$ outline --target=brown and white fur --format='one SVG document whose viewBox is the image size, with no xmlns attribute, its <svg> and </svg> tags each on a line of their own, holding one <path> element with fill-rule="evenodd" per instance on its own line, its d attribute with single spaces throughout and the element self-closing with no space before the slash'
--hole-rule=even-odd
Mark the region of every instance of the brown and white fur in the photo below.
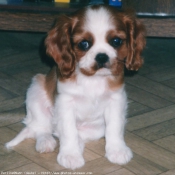
<svg viewBox="0 0 175 175">
<path fill-rule="evenodd" d="M 145 45 L 145 31 L 143 26 L 131 11 L 122 11 L 112 7 L 100 5 L 86 7 L 80 10 L 71 15 L 60 15 L 55 25 L 48 33 L 45 43 L 48 55 L 53 58 L 57 65 L 52 68 L 50 72 L 46 75 L 39 74 L 34 77 L 28 90 L 26 102 L 27 114 L 24 120 L 26 127 L 11 141 L 6 144 L 7 149 L 15 146 L 27 138 L 36 138 L 36 150 L 41 153 L 54 151 L 56 146 L 56 142 L 53 135 L 59 138 L 60 144 L 60 148 L 57 160 L 59 164 L 67 168 L 75 169 L 83 166 L 85 162 L 83 156 L 84 143 L 90 140 L 96 140 L 105 137 L 106 141 L 105 149 L 107 158 L 110 162 L 120 164 L 125 164 L 130 161 L 133 156 L 132 152 L 129 147 L 125 144 L 124 137 L 124 129 L 126 121 L 127 105 L 127 98 L 124 86 L 124 67 L 130 70 L 137 70 L 142 66 L 143 60 L 141 57 L 141 53 Z"/>
</svg>

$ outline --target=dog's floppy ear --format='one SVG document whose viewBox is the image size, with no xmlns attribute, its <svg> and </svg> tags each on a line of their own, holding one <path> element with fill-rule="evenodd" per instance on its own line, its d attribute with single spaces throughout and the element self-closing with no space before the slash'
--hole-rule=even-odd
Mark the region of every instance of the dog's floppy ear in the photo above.
<svg viewBox="0 0 175 175">
<path fill-rule="evenodd" d="M 146 44 L 145 36 L 146 34 L 145 28 L 143 24 L 136 18 L 133 12 L 129 11 L 128 12 L 128 16 L 127 14 L 124 18 L 125 24 L 127 28 L 127 40 L 128 54 L 126 58 L 126 68 L 129 70 L 137 70 L 142 66 L 143 62 L 143 60 L 141 56 L 142 51 Z"/>
<path fill-rule="evenodd" d="M 62 15 L 58 17 L 57 21 L 52 29 L 48 32 L 48 36 L 47 36 L 45 41 L 46 49 L 46 53 L 54 59 L 58 66 L 60 73 L 63 78 L 67 78 L 71 76 L 71 75 L 74 71 L 75 67 L 75 56 L 74 52 L 72 48 L 71 41 L 72 19 L 69 17 L 65 15 Z"/>
</svg>

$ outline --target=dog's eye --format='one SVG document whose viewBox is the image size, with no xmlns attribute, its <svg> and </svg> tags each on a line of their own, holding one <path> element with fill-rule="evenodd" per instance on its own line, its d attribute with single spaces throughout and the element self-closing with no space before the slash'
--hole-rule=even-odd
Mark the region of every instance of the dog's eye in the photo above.
<svg viewBox="0 0 175 175">
<path fill-rule="evenodd" d="M 90 48 L 91 45 L 90 42 L 86 41 L 88 40 L 85 40 L 81 41 L 78 45 L 78 46 L 81 50 L 86 51 Z"/>
<path fill-rule="evenodd" d="M 115 38 L 114 38 L 110 41 L 110 45 L 114 47 L 115 48 L 119 47 L 122 43 L 122 39 L 121 39 L 117 37 Z"/>
</svg>

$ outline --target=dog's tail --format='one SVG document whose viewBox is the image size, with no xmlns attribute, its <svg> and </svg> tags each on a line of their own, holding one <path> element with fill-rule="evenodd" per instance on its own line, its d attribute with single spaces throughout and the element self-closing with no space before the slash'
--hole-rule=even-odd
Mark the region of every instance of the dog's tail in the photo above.
<svg viewBox="0 0 175 175">
<path fill-rule="evenodd" d="M 33 138 L 34 137 L 34 133 L 30 128 L 26 127 L 14 138 L 14 139 L 9 142 L 5 144 L 5 146 L 7 149 L 11 149 L 13 147 L 17 145 L 21 142 L 27 138 Z"/>
</svg>

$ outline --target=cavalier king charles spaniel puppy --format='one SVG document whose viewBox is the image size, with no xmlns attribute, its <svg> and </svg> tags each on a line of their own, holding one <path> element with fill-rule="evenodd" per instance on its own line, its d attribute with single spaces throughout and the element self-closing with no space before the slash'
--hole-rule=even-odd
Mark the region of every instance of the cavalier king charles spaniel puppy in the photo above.
<svg viewBox="0 0 175 175">
<path fill-rule="evenodd" d="M 90 140 L 96 140 L 105 137 L 106 142 L 105 149 L 107 158 L 110 162 L 122 165 L 130 161 L 133 156 L 132 152 L 126 144 L 124 140 L 124 129 L 126 121 L 127 105 L 127 97 L 124 86 L 124 69 L 133 70 L 138 70 L 143 64 L 141 53 L 145 45 L 145 30 L 143 25 L 135 16 L 133 12 L 126 10 L 119 10 L 113 7 L 102 5 L 89 6 L 79 10 L 71 15 L 60 15 L 54 27 L 49 31 L 45 41 L 46 51 L 49 56 L 54 59 L 56 64 L 47 75 L 38 74 L 34 77 L 30 86 L 27 92 L 26 104 L 27 114 L 24 120 L 26 127 L 11 141 L 6 144 L 6 148 L 11 148 L 27 138 L 36 138 L 36 150 L 41 153 L 50 152 L 54 151 L 57 144 L 53 135 L 59 138 L 60 146 L 57 158 L 58 163 L 67 168 L 74 169 L 82 167 L 85 163 L 83 156 L 83 152 L 85 143 Z"/>
</svg>

